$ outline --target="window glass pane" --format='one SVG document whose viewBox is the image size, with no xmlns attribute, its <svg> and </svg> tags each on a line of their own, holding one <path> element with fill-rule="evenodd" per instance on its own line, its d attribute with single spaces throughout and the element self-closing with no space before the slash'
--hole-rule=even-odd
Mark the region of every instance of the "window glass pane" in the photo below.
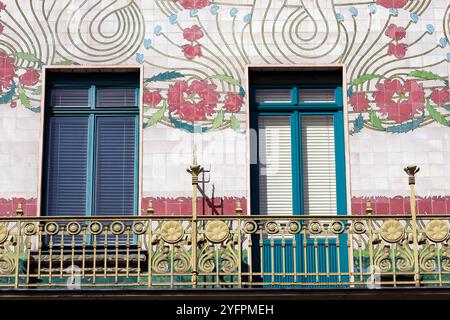
<svg viewBox="0 0 450 320">
<path fill-rule="evenodd" d="M 97 107 L 122 107 L 137 106 L 136 99 L 136 88 L 98 88 L 97 91 Z"/>
<path fill-rule="evenodd" d="M 128 215 L 134 214 L 135 178 L 135 156 L 136 138 L 135 117 L 97 117 L 96 156 L 95 179 L 95 215 L 109 215 L 113 214 Z"/>
<path fill-rule="evenodd" d="M 291 103 L 291 89 L 289 88 L 285 89 L 281 88 L 276 88 L 278 89 L 256 89 L 255 92 L 255 101 L 258 103 Z"/>
<path fill-rule="evenodd" d="M 47 175 L 47 200 L 46 215 L 84 215 L 86 212 L 86 200 L 88 140 L 88 117 L 50 117 L 48 123 L 49 138 L 48 142 Z"/>
<path fill-rule="evenodd" d="M 335 89 L 323 88 L 321 89 L 300 89 L 299 92 L 299 97 L 300 103 L 319 103 L 324 102 L 326 103 L 335 102 Z"/>
<path fill-rule="evenodd" d="M 50 106 L 55 107 L 53 106 L 70 107 L 88 107 L 89 105 L 88 100 L 89 102 L 89 90 L 86 88 L 69 88 L 65 89 L 51 89 Z"/>
<path fill-rule="evenodd" d="M 302 169 L 304 212 L 305 214 L 318 215 L 336 214 L 336 181 L 334 131 L 333 116 L 302 116 Z"/>
<path fill-rule="evenodd" d="M 292 171 L 291 148 L 291 131 L 290 116 L 259 116 L 258 120 L 259 132 L 259 203 L 259 214 L 280 215 L 292 214 Z"/>
</svg>

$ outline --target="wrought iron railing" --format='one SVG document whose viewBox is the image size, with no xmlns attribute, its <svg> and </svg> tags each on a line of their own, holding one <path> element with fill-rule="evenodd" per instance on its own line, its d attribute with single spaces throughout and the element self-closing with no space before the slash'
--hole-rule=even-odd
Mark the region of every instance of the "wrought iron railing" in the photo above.
<svg viewBox="0 0 450 320">
<path fill-rule="evenodd" d="M 0 218 L 0 287 L 22 288 L 53 287 L 69 288 L 76 287 L 219 288 L 305 287 L 440 286 L 450 286 L 449 218 L 440 216 L 418 217 L 415 230 L 411 216 L 348 216 L 298 217 L 238 216 L 202 217 L 194 223 L 191 218 L 169 217 L 138 217 L 128 218 L 108 217 L 91 219 L 67 217 L 47 218 Z M 417 243 L 413 240 L 417 231 Z"/>
<path fill-rule="evenodd" d="M 294 216 L 241 216 L 242 209 L 238 203 L 235 216 L 197 216 L 197 190 L 203 168 L 194 162 L 188 170 L 192 176 L 193 198 L 191 216 L 154 216 L 150 205 L 146 216 L 128 217 L 24 217 L 20 205 L 16 217 L 0 217 L 0 288 L 93 288 L 97 287 L 194 288 L 333 288 L 392 286 L 450 286 L 450 242 L 449 233 L 450 217 L 441 215 L 416 216 L 414 193 L 415 175 L 418 169 L 412 166 L 406 169 L 411 189 L 411 215 L 391 216 L 374 215 L 369 202 L 365 216 L 308 215 Z"/>
</svg>

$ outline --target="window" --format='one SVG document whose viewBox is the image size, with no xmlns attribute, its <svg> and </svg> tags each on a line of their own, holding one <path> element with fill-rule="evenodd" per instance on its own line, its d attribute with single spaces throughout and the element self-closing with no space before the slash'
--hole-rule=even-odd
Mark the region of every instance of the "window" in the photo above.
<svg viewBox="0 0 450 320">
<path fill-rule="evenodd" d="M 139 72 L 103 73 L 72 73 L 48 72 L 46 88 L 44 159 L 43 170 L 42 215 L 52 216 L 59 215 L 90 216 L 113 215 L 135 215 L 138 210 L 138 163 L 139 107 L 138 99 Z"/>
<path fill-rule="evenodd" d="M 342 214 L 346 213 L 344 141 L 341 86 L 287 86 L 270 88 L 270 86 L 252 88 L 251 127 L 257 130 L 257 163 L 252 166 L 252 212 L 256 214 L 271 215 L 319 215 Z"/>
</svg>

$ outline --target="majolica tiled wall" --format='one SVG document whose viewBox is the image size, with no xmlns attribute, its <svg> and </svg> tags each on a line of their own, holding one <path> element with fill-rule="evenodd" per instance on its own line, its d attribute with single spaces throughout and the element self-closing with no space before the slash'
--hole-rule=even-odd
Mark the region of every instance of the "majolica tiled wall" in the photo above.
<svg viewBox="0 0 450 320">
<path fill-rule="evenodd" d="M 241 199 L 245 211 L 248 177 L 245 163 L 246 117 L 245 64 L 345 64 L 347 68 L 352 211 L 361 214 L 366 199 L 370 197 L 379 213 L 397 213 L 407 209 L 408 186 L 402 168 L 411 162 L 422 167 L 417 179 L 420 213 L 450 213 L 450 97 L 448 85 L 448 63 L 450 59 L 450 5 L 447 0 L 385 0 L 363 1 L 333 0 L 140 0 L 94 1 L 62 0 L 0 1 L 0 215 L 12 214 L 18 201 L 22 201 L 27 214 L 35 214 L 38 185 L 39 106 L 41 87 L 41 70 L 44 65 L 97 64 L 143 64 L 145 72 L 145 113 L 143 153 L 143 208 L 151 196 L 157 214 L 181 214 L 189 211 L 190 177 L 185 170 L 190 161 L 193 145 L 197 145 L 199 162 L 212 170 L 206 192 L 210 199 L 203 212 L 216 214 L 233 213 L 236 199 Z"/>
</svg>

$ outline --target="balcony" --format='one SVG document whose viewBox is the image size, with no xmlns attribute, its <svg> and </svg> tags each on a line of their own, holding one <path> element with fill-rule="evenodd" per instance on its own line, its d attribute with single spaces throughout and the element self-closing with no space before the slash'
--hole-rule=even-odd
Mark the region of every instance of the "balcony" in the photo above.
<svg viewBox="0 0 450 320">
<path fill-rule="evenodd" d="M 237 216 L 197 216 L 197 200 L 192 202 L 192 216 L 153 216 L 149 207 L 148 215 L 132 217 L 23 217 L 19 206 L 16 217 L 0 217 L 0 289 L 93 289 L 97 288 L 118 289 L 190 289 L 194 288 L 213 289 L 266 289 L 273 288 L 308 289 L 380 288 L 397 287 L 448 287 L 450 283 L 450 260 L 449 233 L 450 217 L 441 215 L 416 216 L 415 211 L 414 188 L 416 167 L 407 167 L 411 192 L 411 215 L 382 216 L 374 213 L 369 202 L 364 216 L 309 215 L 295 216 L 242 216 L 240 206 L 236 207 Z M 192 175 L 193 199 L 197 199 L 197 191 L 201 167 L 194 163 L 189 170 Z"/>
</svg>

